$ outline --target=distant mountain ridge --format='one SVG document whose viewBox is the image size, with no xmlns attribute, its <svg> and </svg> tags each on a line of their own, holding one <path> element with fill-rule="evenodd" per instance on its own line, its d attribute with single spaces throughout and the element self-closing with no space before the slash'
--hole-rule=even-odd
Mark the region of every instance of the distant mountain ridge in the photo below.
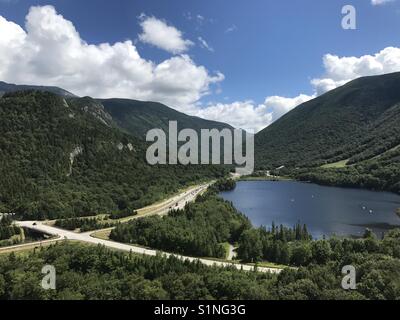
<svg viewBox="0 0 400 320">
<path fill-rule="evenodd" d="M 20 85 L 12 84 L 1 81 L 0 82 L 0 95 L 1 97 L 4 93 L 11 92 L 30 90 L 35 90 L 45 92 L 49 92 L 65 97 L 77 97 L 77 96 L 70 92 L 61 88 L 53 86 L 47 86 L 25 85 Z"/>
<path fill-rule="evenodd" d="M 155 128 L 159 128 L 168 133 L 169 121 L 177 121 L 179 130 L 188 128 L 193 129 L 198 132 L 202 129 L 216 129 L 221 130 L 225 128 L 233 129 L 233 127 L 225 123 L 203 119 L 198 117 L 188 115 L 171 108 L 161 103 L 124 99 L 98 99 L 104 106 L 106 111 L 111 115 L 113 119 L 119 127 L 136 136 L 144 138 L 148 130 Z"/>
<path fill-rule="evenodd" d="M 11 84 L 0 81 L 0 98 L 4 93 L 31 90 L 35 90 L 43 92 L 49 92 L 65 98 L 75 98 L 75 101 L 83 106 L 86 103 L 92 114 L 102 121 L 110 126 L 116 126 L 128 133 L 140 138 L 144 139 L 147 132 L 154 128 L 159 128 L 167 132 L 169 121 L 178 121 L 178 130 L 189 128 L 193 129 L 198 132 L 202 129 L 216 129 L 221 130 L 225 128 L 234 129 L 230 125 L 220 122 L 203 119 L 195 116 L 190 116 L 167 106 L 161 103 L 156 102 L 114 98 L 108 99 L 98 99 L 90 97 L 86 97 L 80 98 L 74 94 L 68 91 L 58 87 L 48 86 L 20 85 Z"/>
<path fill-rule="evenodd" d="M 365 77 L 354 80 L 345 85 L 298 106 L 271 125 L 258 133 L 255 138 L 256 148 L 256 158 L 259 166 L 278 167 L 283 165 L 291 167 L 300 166 L 313 166 L 348 159 L 352 162 L 362 158 L 373 157 L 400 144 L 400 73 L 393 73 L 380 76 Z"/>
<path fill-rule="evenodd" d="M 393 191 L 400 194 L 400 73 L 359 78 L 297 107 L 255 136 L 256 168 L 273 170 L 279 167 L 277 174 L 286 174 L 299 179 L 323 184 L 356 187 L 366 187 L 372 189 Z"/>
</svg>

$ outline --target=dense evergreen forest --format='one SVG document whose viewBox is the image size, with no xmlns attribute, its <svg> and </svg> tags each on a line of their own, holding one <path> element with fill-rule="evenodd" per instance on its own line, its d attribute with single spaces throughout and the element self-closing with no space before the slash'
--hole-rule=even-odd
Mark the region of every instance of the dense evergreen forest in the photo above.
<svg viewBox="0 0 400 320">
<path fill-rule="evenodd" d="M 181 210 L 171 210 L 167 216 L 161 217 L 157 216 L 149 217 L 133 220 L 127 223 L 117 225 L 115 229 L 111 232 L 110 238 L 116 241 L 128 243 L 134 243 L 153 248 L 159 249 L 165 251 L 178 253 L 200 257 L 215 257 L 224 258 L 226 253 L 223 243 L 228 242 L 232 243 L 238 241 L 243 231 L 251 227 L 249 220 L 235 209 L 231 204 L 218 197 L 215 189 L 211 189 L 204 195 L 197 198 L 196 202 L 187 204 L 185 208 Z"/>
<path fill-rule="evenodd" d="M 64 229 L 70 230 L 74 230 L 79 229 L 80 232 L 84 232 L 111 227 L 115 225 L 113 222 L 105 221 L 107 219 L 102 219 L 97 217 L 85 218 L 81 218 L 73 217 L 75 218 L 63 219 L 57 219 L 55 222 L 55 226 Z"/>
<path fill-rule="evenodd" d="M 265 228 L 251 229 L 244 232 L 239 240 L 238 257 L 245 261 L 249 262 L 266 261 L 295 266 L 305 266 L 317 264 L 327 264 L 334 261 L 343 261 L 356 254 L 364 254 L 372 258 L 378 257 L 383 259 L 389 256 L 400 259 L 400 243 L 396 243 L 400 236 L 400 230 L 396 229 L 389 232 L 384 236 L 383 240 L 378 240 L 373 232 L 366 229 L 363 239 L 340 239 L 332 236 L 330 239 L 313 240 L 307 231 L 305 226 L 298 225 L 292 229 L 280 226 L 279 228 L 273 226 L 268 232 Z"/>
<path fill-rule="evenodd" d="M 222 178 L 220 179 L 219 179 L 209 188 L 210 190 L 215 192 L 230 191 L 235 189 L 236 187 L 236 181 L 232 179 L 228 178 Z"/>
<path fill-rule="evenodd" d="M 257 229 L 253 228 L 245 231 L 241 234 L 238 245 L 238 258 L 245 262 L 251 262 L 266 261 L 286 265 L 294 265 L 296 266 L 303 265 L 296 259 L 304 253 L 309 253 L 307 252 L 297 252 L 297 250 L 300 246 L 309 248 L 303 244 L 315 243 L 308 231 L 306 225 L 297 224 L 294 228 L 289 228 L 281 225 L 277 228 L 273 222 L 272 227 L 269 231 L 264 226 Z M 307 255 L 303 257 L 306 259 Z"/>
<path fill-rule="evenodd" d="M 306 181 L 310 181 L 321 184 L 334 186 L 353 187 L 361 187 L 376 190 L 382 190 L 400 193 L 400 147 L 398 149 L 388 152 L 381 156 L 355 164 L 346 166 L 341 168 L 313 168 L 293 170 L 289 174 L 300 180 Z"/>
<path fill-rule="evenodd" d="M 14 225 L 10 216 L 0 216 L 0 247 L 8 246 L 12 245 L 17 244 L 23 241 L 25 237 L 24 230 L 21 228 Z"/>
<path fill-rule="evenodd" d="M 14 254 L 0 255 L 0 299 L 177 299 L 247 299 L 251 300 L 276 299 L 393 299 L 400 299 L 400 269 L 399 250 L 400 230 L 390 232 L 384 240 L 378 242 L 379 247 L 385 248 L 385 254 L 379 254 L 364 250 L 357 252 L 350 251 L 344 255 L 340 255 L 326 263 L 313 264 L 297 269 L 286 269 L 278 275 L 239 271 L 231 268 L 208 267 L 196 262 L 184 262 L 173 257 L 168 258 L 140 256 L 112 251 L 100 246 L 96 247 L 65 243 L 44 247 L 28 254 Z M 341 272 L 343 265 L 353 264 L 357 271 L 357 290 L 343 290 L 341 286 L 343 276 Z M 57 274 L 55 290 L 43 290 L 40 284 L 43 277 L 41 270 L 44 265 L 54 265 Z"/>
<path fill-rule="evenodd" d="M 52 219 L 79 216 L 89 216 L 102 213 L 115 214 L 134 210 L 154 202 L 192 183 L 205 179 L 211 179 L 224 176 L 228 170 L 219 166 L 182 166 L 178 165 L 158 166 L 151 166 L 147 164 L 145 157 L 146 146 L 143 141 L 120 130 L 98 101 L 88 98 L 64 98 L 48 92 L 25 91 L 4 94 L 0 99 L 0 212 L 14 212 L 24 219 Z"/>
</svg>

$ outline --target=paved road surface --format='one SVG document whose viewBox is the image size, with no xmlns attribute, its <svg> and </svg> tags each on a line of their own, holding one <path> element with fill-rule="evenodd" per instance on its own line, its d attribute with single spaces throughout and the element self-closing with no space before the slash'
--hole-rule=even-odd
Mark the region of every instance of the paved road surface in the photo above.
<svg viewBox="0 0 400 320">
<path fill-rule="evenodd" d="M 77 233 L 45 224 L 39 221 L 17 221 L 16 223 L 18 226 L 27 228 L 58 237 L 56 238 L 45 242 L 58 241 L 64 239 L 84 242 L 97 245 L 103 245 L 109 248 L 146 255 L 155 256 L 159 252 L 167 257 L 172 255 L 172 254 L 150 249 L 147 249 L 140 247 L 102 239 L 95 238 L 91 235 L 99 230 L 83 233 Z M 209 184 L 194 187 L 159 204 L 153 205 L 139 210 L 139 215 L 134 217 L 135 218 L 156 214 L 161 215 L 168 213 L 170 207 L 175 208 L 183 208 L 186 204 L 188 202 L 194 201 L 198 195 L 206 190 Z M 237 264 L 207 259 L 190 257 L 181 255 L 173 254 L 176 257 L 183 260 L 195 261 L 199 261 L 204 264 L 210 266 L 214 265 L 223 267 L 231 265 L 239 269 L 250 271 L 254 270 L 253 266 L 242 264 Z M 278 273 L 283 269 L 261 267 L 257 267 L 257 271 L 264 272 Z M 12 247 L 4 248 L 5 251 L 15 247 L 21 248 L 25 245 L 19 245 Z M 24 246 L 40 245 L 40 241 L 36 243 L 28 243 Z"/>
<path fill-rule="evenodd" d="M 140 247 L 102 239 L 93 238 L 90 233 L 77 233 L 46 225 L 38 221 L 22 221 L 17 223 L 19 226 L 32 229 L 37 231 L 46 233 L 55 236 L 59 236 L 58 240 L 63 239 L 80 241 L 97 245 L 99 244 L 114 249 L 153 256 L 157 255 L 157 250 L 147 249 Z M 214 265 L 219 266 L 226 266 L 233 265 L 238 269 L 242 269 L 248 271 L 254 270 L 253 266 L 241 264 L 234 264 L 226 262 L 195 258 L 181 255 L 173 254 L 175 256 L 183 260 L 195 261 L 199 260 L 203 264 L 210 266 Z M 258 267 L 257 270 L 263 272 L 268 272 L 279 273 L 281 269 Z M 163 254 L 167 257 L 173 255 L 171 254 L 158 251 L 158 252 Z M 58 241 L 56 239 L 52 241 Z"/>
<path fill-rule="evenodd" d="M 211 183 L 207 183 L 199 186 L 192 187 L 185 191 L 162 202 L 158 204 L 151 205 L 147 207 L 138 210 L 138 215 L 132 218 L 139 218 L 144 216 L 153 215 L 158 214 L 156 215 L 161 215 L 166 214 L 172 209 L 183 209 L 187 203 L 194 201 L 198 195 L 202 193 L 207 190 Z"/>
</svg>

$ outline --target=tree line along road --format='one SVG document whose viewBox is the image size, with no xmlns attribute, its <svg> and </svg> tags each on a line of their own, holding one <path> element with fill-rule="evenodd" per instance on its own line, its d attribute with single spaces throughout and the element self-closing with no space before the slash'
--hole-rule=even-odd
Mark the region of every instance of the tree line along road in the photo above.
<svg viewBox="0 0 400 320">
<path fill-rule="evenodd" d="M 221 266 L 219 267 L 233 266 L 239 270 L 250 271 L 256 270 L 262 272 L 278 273 L 283 270 L 278 268 L 258 267 L 244 264 L 220 261 L 209 259 L 191 257 L 177 254 L 173 254 L 151 249 L 147 249 L 142 247 L 116 242 L 109 240 L 94 238 L 92 234 L 110 229 L 97 230 L 84 233 L 78 233 L 71 231 L 65 230 L 48 225 L 40 221 L 17 221 L 16 223 L 18 226 L 34 230 L 43 233 L 56 237 L 55 238 L 39 242 L 23 244 L 0 249 L 0 253 L 4 251 L 8 252 L 14 250 L 20 250 L 25 247 L 29 248 L 33 246 L 39 246 L 46 243 L 56 242 L 62 240 L 68 240 L 77 241 L 97 245 L 102 245 L 109 248 L 139 254 L 154 256 L 158 253 L 168 257 L 172 255 L 183 260 L 194 261 L 198 261 L 208 266 Z M 138 210 L 138 216 L 133 217 L 136 219 L 146 216 L 153 215 L 166 215 L 171 208 L 177 208 L 182 209 L 186 204 L 195 200 L 197 196 L 205 191 L 210 184 L 209 183 L 193 187 L 160 203 Z"/>
</svg>

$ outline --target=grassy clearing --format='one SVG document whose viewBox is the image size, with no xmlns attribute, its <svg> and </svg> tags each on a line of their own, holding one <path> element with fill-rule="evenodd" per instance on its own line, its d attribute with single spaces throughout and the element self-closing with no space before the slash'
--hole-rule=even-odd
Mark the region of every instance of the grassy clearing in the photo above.
<svg viewBox="0 0 400 320">
<path fill-rule="evenodd" d="M 333 168 L 342 168 L 346 167 L 349 160 L 350 159 L 345 159 L 347 160 L 342 160 L 337 162 L 323 165 L 321 167 L 326 169 Z"/>
<path fill-rule="evenodd" d="M 110 234 L 112 229 L 111 228 L 109 229 L 103 230 L 92 233 L 91 235 L 93 238 L 97 238 L 103 240 L 110 240 Z"/>
</svg>

